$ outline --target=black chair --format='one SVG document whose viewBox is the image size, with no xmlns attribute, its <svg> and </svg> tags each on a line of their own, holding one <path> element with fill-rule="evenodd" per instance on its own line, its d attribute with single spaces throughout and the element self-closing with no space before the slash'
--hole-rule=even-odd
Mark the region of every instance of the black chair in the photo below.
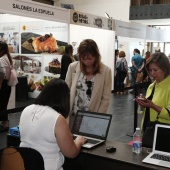
<svg viewBox="0 0 170 170">
<path fill-rule="evenodd" d="M 44 161 L 42 155 L 36 150 L 31 148 L 21 147 L 8 147 L 1 150 L 0 151 L 0 170 L 45 170 L 44 165 Z"/>
</svg>

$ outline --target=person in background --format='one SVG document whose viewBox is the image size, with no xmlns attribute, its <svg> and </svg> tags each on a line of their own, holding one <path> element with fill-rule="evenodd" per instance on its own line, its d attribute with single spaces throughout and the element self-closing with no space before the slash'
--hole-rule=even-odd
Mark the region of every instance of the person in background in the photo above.
<svg viewBox="0 0 170 170">
<path fill-rule="evenodd" d="M 79 59 L 78 54 L 75 54 L 74 57 L 75 61 L 79 61 Z"/>
<path fill-rule="evenodd" d="M 146 64 L 146 68 L 149 74 L 154 80 L 154 81 L 148 88 L 146 94 L 146 96 L 141 96 L 145 99 L 143 100 L 139 100 L 141 99 L 136 98 L 137 103 L 143 108 L 144 112 L 141 127 L 142 125 L 143 131 L 145 131 L 148 121 L 154 121 L 158 119 L 159 122 L 166 123 L 170 124 L 170 64 L 167 57 L 164 53 L 158 52 L 153 54 L 152 54 L 150 58 L 148 59 Z"/>
<path fill-rule="evenodd" d="M 2 111 L 6 111 L 7 109 L 8 104 L 11 92 L 11 86 L 8 86 L 8 80 L 10 76 L 10 72 L 11 70 L 10 66 L 13 65 L 12 58 L 9 52 L 7 43 L 0 41 L 0 64 L 1 62 L 0 75 L 1 75 L 0 78 L 0 112 Z M 0 132 L 7 132 L 9 129 L 9 125 L 8 114 L 5 114 L 1 115 L 0 113 L 0 121 L 2 121 L 0 125 Z"/>
<path fill-rule="evenodd" d="M 4 78 L 4 73 L 2 69 L 1 62 L 0 64 L 0 88 L 1 90 L 3 80 Z"/>
<path fill-rule="evenodd" d="M 140 54 L 140 51 L 138 49 L 134 49 L 134 55 L 131 60 L 132 64 L 131 73 L 132 71 L 132 83 L 134 86 L 136 82 L 137 72 L 141 72 L 143 70 L 144 64 L 144 60 Z"/>
<path fill-rule="evenodd" d="M 115 50 L 115 65 L 116 63 L 116 62 L 119 57 L 119 50 Z"/>
<path fill-rule="evenodd" d="M 112 85 L 111 69 L 107 66 L 101 62 L 101 58 L 98 47 L 95 41 L 91 39 L 84 39 L 80 44 L 78 50 L 79 59 L 80 61 L 72 63 L 69 66 L 66 77 L 66 80 L 65 80 L 69 87 L 71 92 L 70 109 L 71 113 L 76 114 L 78 109 L 79 110 L 87 110 L 92 112 L 107 113 L 107 108 L 108 110 L 111 94 L 111 83 Z"/>
<path fill-rule="evenodd" d="M 116 89 L 118 90 L 117 93 L 118 94 L 123 94 L 124 92 L 124 81 L 127 74 L 128 69 L 127 60 L 125 58 L 126 55 L 124 51 L 120 51 L 119 54 L 119 58 L 117 58 L 116 67 L 117 68 L 117 65 L 121 64 L 120 65 L 122 66 L 121 69 L 117 69 L 117 82 L 116 81 L 117 86 Z"/>
<path fill-rule="evenodd" d="M 117 90 L 117 75 L 116 64 L 117 60 L 119 57 L 119 50 L 116 49 L 115 52 L 115 56 L 114 69 L 114 92 L 118 91 Z"/>
<path fill-rule="evenodd" d="M 151 55 L 149 51 L 148 50 L 145 54 L 145 61 L 147 61 L 150 57 Z"/>
<path fill-rule="evenodd" d="M 155 54 L 156 52 L 160 52 L 162 51 L 158 48 L 159 49 L 155 49 Z"/>
<path fill-rule="evenodd" d="M 170 63 L 170 53 L 168 56 L 169 61 Z"/>
<path fill-rule="evenodd" d="M 64 156 L 69 158 L 73 158 L 77 156 L 80 151 L 82 145 L 85 143 L 86 139 L 82 136 L 78 136 L 74 141 L 66 120 L 69 114 L 70 102 L 70 91 L 67 85 L 63 79 L 54 78 L 48 82 L 35 101 L 32 105 L 26 107 L 23 111 L 21 115 L 19 124 L 21 140 L 20 147 L 29 147 L 39 151 L 43 157 L 45 166 L 45 170 L 61 170 L 64 162 Z"/>
<path fill-rule="evenodd" d="M 149 77 L 146 69 L 146 63 L 148 59 L 149 59 L 151 55 L 149 51 L 148 50 L 145 54 L 144 62 L 143 73 L 143 79 L 146 83 L 147 82 L 149 81 Z"/>
<path fill-rule="evenodd" d="M 61 64 L 61 68 L 60 79 L 66 80 L 65 79 L 66 75 L 68 68 L 68 67 L 70 64 L 71 63 L 75 61 L 74 57 L 73 56 L 73 49 L 72 45 L 66 45 L 65 50 L 65 52 L 63 56 L 62 55 Z"/>
</svg>

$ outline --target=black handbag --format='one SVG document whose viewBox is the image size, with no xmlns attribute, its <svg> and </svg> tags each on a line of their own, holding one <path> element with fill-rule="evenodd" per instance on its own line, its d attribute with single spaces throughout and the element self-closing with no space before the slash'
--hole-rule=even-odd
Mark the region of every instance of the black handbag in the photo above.
<svg viewBox="0 0 170 170">
<path fill-rule="evenodd" d="M 157 119 L 156 121 L 152 122 L 150 121 L 148 122 L 144 133 L 143 134 L 142 141 L 142 145 L 143 147 L 152 148 L 153 146 L 154 135 L 156 123 L 157 124 L 170 125 L 168 124 L 159 122 Z"/>
<path fill-rule="evenodd" d="M 144 125 L 143 123 L 144 130 L 142 138 L 142 146 L 145 147 L 151 148 L 153 147 L 153 143 L 155 130 L 155 126 L 156 124 L 160 124 L 167 125 L 166 123 L 162 123 L 158 121 L 158 117 L 159 113 L 157 116 L 156 120 L 154 121 L 150 121 L 150 112 L 149 108 L 146 108 L 145 115 L 147 118 L 146 117 L 147 121 L 147 123 L 144 119 Z M 154 86 L 150 96 L 147 98 L 150 100 L 152 100 L 155 89 L 155 86 Z M 170 111 L 166 108 L 165 108 L 169 114 L 170 116 Z M 169 123 L 168 125 L 170 125 Z"/>
</svg>

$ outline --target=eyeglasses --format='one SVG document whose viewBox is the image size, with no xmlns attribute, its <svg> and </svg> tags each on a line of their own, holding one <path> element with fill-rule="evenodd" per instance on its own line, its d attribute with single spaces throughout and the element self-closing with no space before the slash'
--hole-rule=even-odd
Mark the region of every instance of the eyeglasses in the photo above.
<svg viewBox="0 0 170 170">
<path fill-rule="evenodd" d="M 86 79 L 86 84 L 88 88 L 86 91 L 86 94 L 89 96 L 91 96 L 92 91 L 91 90 L 92 85 L 92 81 L 87 81 Z"/>
</svg>

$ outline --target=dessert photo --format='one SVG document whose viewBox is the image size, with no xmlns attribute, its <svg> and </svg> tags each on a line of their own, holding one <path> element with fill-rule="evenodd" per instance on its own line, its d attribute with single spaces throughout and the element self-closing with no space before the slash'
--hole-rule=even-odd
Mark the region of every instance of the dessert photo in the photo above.
<svg viewBox="0 0 170 170">
<path fill-rule="evenodd" d="M 29 32 L 23 32 L 25 33 L 21 33 L 21 53 L 26 54 L 36 54 L 45 53 L 54 54 L 58 54 L 62 55 L 64 52 L 65 46 L 69 43 L 61 41 L 56 38 L 52 33 L 43 33 L 42 35 L 40 34 Z"/>
<path fill-rule="evenodd" d="M 45 71 L 49 72 L 50 73 L 56 74 L 60 74 L 61 68 L 61 62 L 57 59 L 59 58 L 53 58 L 52 61 L 51 61 L 47 64 L 49 65 L 45 67 Z"/>
</svg>

